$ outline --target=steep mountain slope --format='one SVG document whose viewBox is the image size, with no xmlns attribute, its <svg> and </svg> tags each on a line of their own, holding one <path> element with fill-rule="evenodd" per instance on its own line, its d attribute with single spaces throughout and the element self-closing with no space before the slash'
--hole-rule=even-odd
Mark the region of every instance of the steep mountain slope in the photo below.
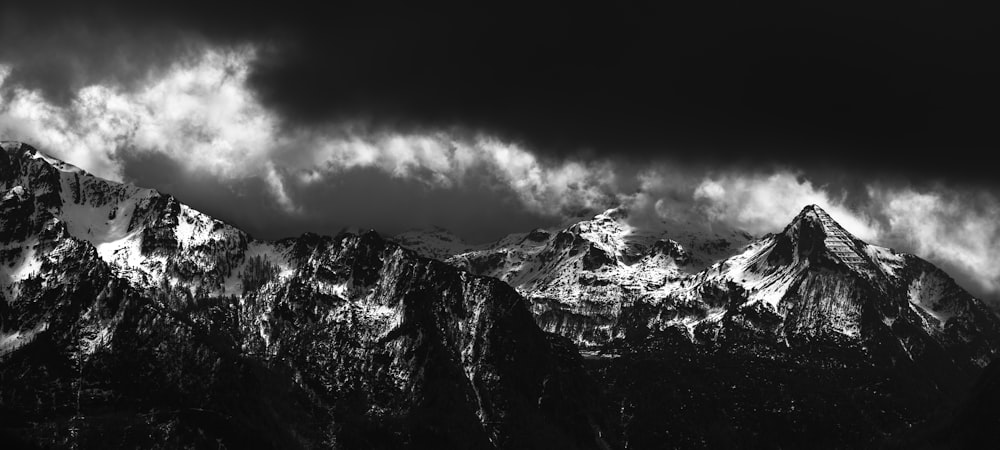
<svg viewBox="0 0 1000 450">
<path fill-rule="evenodd" d="M 818 206 L 807 206 L 782 233 L 766 237 L 750 245 L 745 252 L 723 261 L 692 277 L 691 287 L 677 293 L 678 298 L 705 297 L 704 292 L 725 292 L 728 302 L 717 326 L 707 326 L 697 331 L 704 337 L 762 336 L 784 341 L 786 345 L 813 345 L 818 342 L 860 346 L 875 357 L 891 361 L 946 361 L 963 369 L 982 368 L 991 361 L 1000 347 L 1000 320 L 982 303 L 963 290 L 945 273 L 918 257 L 867 244 L 848 233 Z"/>
<path fill-rule="evenodd" d="M 0 158 L 0 411 L 4 441 L 43 446 L 122 447 L 206 446 L 294 448 L 387 448 L 435 446 L 445 448 L 599 448 L 607 446 L 594 386 L 583 373 L 579 356 L 568 342 L 538 330 L 522 297 L 498 280 L 469 275 L 385 241 L 373 233 L 326 237 L 308 235 L 276 242 L 257 241 L 236 228 L 191 209 L 165 194 L 99 179 L 19 143 L 4 142 Z"/>
</svg>

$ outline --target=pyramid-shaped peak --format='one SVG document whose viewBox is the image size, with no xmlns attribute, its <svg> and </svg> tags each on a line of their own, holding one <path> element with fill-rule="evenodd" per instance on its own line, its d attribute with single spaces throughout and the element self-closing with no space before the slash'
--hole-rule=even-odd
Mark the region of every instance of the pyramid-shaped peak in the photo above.
<svg viewBox="0 0 1000 450">
<path fill-rule="evenodd" d="M 825 210 L 822 209 L 819 205 L 815 204 L 812 204 L 805 206 L 802 211 L 804 213 L 812 212 L 813 213 L 822 214 L 826 214 Z"/>
<path fill-rule="evenodd" d="M 803 209 L 795 219 L 791 225 L 795 225 L 805 221 L 813 222 L 821 227 L 825 234 L 843 235 L 853 238 L 839 223 L 822 208 L 815 204 L 810 204 L 803 208 Z"/>
<path fill-rule="evenodd" d="M 826 253 L 841 261 L 850 267 L 862 271 L 867 271 L 867 259 L 864 255 L 863 246 L 866 244 L 847 231 L 830 216 L 827 212 L 817 205 L 807 205 L 785 230 L 782 235 L 785 242 L 792 243 L 797 248 L 813 254 L 817 249 L 825 249 Z"/>
<path fill-rule="evenodd" d="M 803 208 L 801 212 L 792 220 L 782 233 L 793 241 L 808 240 L 819 240 L 824 241 L 828 244 L 851 244 L 855 243 L 864 244 L 862 241 L 849 232 L 822 208 L 814 203 Z"/>
</svg>

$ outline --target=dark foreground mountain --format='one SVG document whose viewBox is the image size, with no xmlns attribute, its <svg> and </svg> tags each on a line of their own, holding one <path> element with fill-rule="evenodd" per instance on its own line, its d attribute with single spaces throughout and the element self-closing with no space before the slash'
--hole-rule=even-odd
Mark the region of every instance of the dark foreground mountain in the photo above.
<svg viewBox="0 0 1000 450">
<path fill-rule="evenodd" d="M 468 274 L 385 241 L 373 233 L 328 237 L 308 235 L 276 242 L 256 241 L 238 229 L 193 210 L 168 195 L 99 179 L 18 143 L 4 143 L 0 159 L 0 441 L 4 447 L 148 448 L 600 448 L 618 445 L 604 429 L 596 387 L 583 371 L 581 358 L 569 341 L 537 328 L 524 299 L 502 281 Z"/>
</svg>

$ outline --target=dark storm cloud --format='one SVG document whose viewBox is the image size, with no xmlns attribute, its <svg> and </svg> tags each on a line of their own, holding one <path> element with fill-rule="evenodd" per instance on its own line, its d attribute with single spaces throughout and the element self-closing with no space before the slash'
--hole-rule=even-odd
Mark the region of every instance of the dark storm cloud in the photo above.
<svg viewBox="0 0 1000 450">
<path fill-rule="evenodd" d="M 167 63 L 180 53 L 186 39 L 168 30 L 148 31 L 138 35 L 114 27 L 102 28 L 70 22 L 40 27 L 33 26 L 28 22 L 16 21 L 10 16 L 4 16 L 0 30 L 3 44 L 0 50 L 0 60 L 14 64 L 7 82 L 42 91 L 55 103 L 64 104 L 70 101 L 79 89 L 93 83 L 110 81 L 127 85 L 154 69 Z"/>
<path fill-rule="evenodd" d="M 52 102 L 62 104 L 70 102 L 80 88 L 96 83 L 112 83 L 130 86 L 152 71 L 161 69 L 183 55 L 205 37 L 198 29 L 149 14 L 122 9 L 108 2 L 39 2 L 6 3 L 0 7 L 0 61 L 13 66 L 6 83 L 38 89 Z"/>
<path fill-rule="evenodd" d="M 108 52 L 133 37 L 152 50 L 126 58 L 138 67 L 169 54 L 170 43 L 192 34 L 217 42 L 254 41 L 273 45 L 256 61 L 251 82 L 265 104 L 279 111 L 292 124 L 362 118 L 394 129 L 464 126 L 524 142 L 544 153 L 575 154 L 584 148 L 596 154 L 626 154 L 641 159 L 656 156 L 734 165 L 781 163 L 819 170 L 862 166 L 871 171 L 993 182 L 993 169 L 968 162 L 984 156 L 999 143 L 992 129 L 998 118 L 1000 60 L 992 58 L 1000 27 L 996 27 L 996 11 L 928 3 L 871 3 L 804 6 L 793 2 L 766 6 L 747 2 L 605 4 L 460 3 L 433 6 L 376 2 L 338 3 L 336 7 L 270 6 L 263 9 L 242 4 L 52 5 L 42 2 L 33 11 L 6 6 L 7 25 L 24 38 L 4 48 L 17 48 L 23 59 L 37 58 L 22 76 L 12 76 L 39 85 L 58 98 L 77 86 L 73 76 L 107 67 Z M 79 53 L 77 58 L 25 57 L 35 49 Z M 49 42 L 64 29 L 76 46 Z M 76 70 L 59 70 L 59 64 L 73 64 Z"/>
<path fill-rule="evenodd" d="M 624 153 L 644 158 L 653 155 L 735 164 L 783 163 L 814 167 L 862 165 L 880 170 L 992 178 L 991 172 L 968 166 L 967 158 L 978 156 L 998 142 L 989 128 L 996 116 L 998 62 L 990 57 L 997 32 L 987 11 L 958 11 L 924 6 L 886 7 L 840 5 L 834 8 L 785 5 L 771 8 L 742 2 L 660 7 L 659 2 L 642 5 L 603 5 L 593 8 L 484 8 L 479 11 L 388 11 L 348 24 L 335 23 L 328 28 L 313 27 L 288 51 L 259 69 L 254 79 L 265 101 L 290 115 L 310 121 L 359 114 L 398 122 L 442 125 L 458 122 L 521 139 L 544 151 L 574 152 L 585 147 L 599 154 Z M 923 154 L 933 149 L 949 151 L 950 158 Z"/>
</svg>

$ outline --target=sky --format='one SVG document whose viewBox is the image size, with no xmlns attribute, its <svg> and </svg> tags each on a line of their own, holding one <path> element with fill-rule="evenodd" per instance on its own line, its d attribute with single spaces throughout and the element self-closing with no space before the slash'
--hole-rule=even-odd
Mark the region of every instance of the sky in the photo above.
<svg viewBox="0 0 1000 450">
<path fill-rule="evenodd" d="M 857 237 L 922 256 L 945 269 L 976 296 L 1000 301 L 1000 179 L 991 157 L 1000 149 L 1000 82 L 998 11 L 959 6 L 951 2 L 844 2 L 810 5 L 724 1 L 680 5 L 652 2 L 603 4 L 488 2 L 400 6 L 385 2 L 344 2 L 322 10 L 289 4 L 257 8 L 241 3 L 50 2 L 44 0 L 0 5 L 0 138 L 21 140 L 103 177 L 157 189 L 265 239 L 312 232 L 332 234 L 346 227 L 372 228 L 389 235 L 415 228 L 441 226 L 475 243 L 624 205 L 638 224 L 677 219 L 738 227 L 754 234 L 780 231 L 806 204 L 820 204 Z"/>
</svg>

